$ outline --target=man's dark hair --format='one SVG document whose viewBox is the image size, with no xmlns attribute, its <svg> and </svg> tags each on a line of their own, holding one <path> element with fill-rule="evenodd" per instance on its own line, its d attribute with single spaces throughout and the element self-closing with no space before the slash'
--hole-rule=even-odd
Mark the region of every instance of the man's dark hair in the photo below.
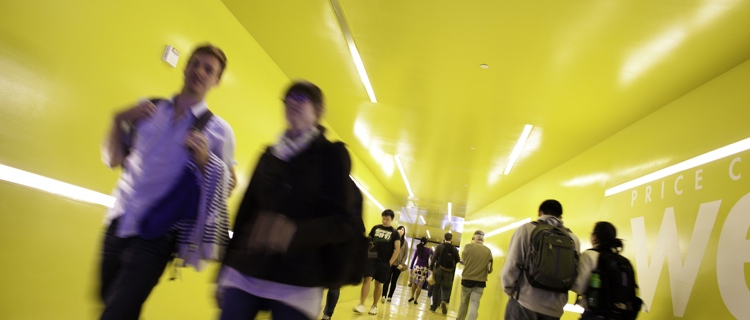
<svg viewBox="0 0 750 320">
<path fill-rule="evenodd" d="M 563 213 L 562 205 L 556 200 L 550 199 L 543 202 L 542 202 L 539 208 L 539 211 L 543 213 L 543 214 L 550 215 L 557 217 L 561 217 Z"/>
<path fill-rule="evenodd" d="M 387 209 L 382 212 L 381 217 L 388 216 L 390 216 L 393 220 L 395 217 L 395 216 L 394 212 L 390 209 Z"/>
<path fill-rule="evenodd" d="M 218 75 L 220 79 L 225 69 L 227 64 L 227 60 L 226 56 L 223 51 L 219 48 L 211 44 L 206 44 L 201 46 L 200 46 L 193 51 L 188 62 L 197 54 L 204 54 L 214 56 L 219 61 L 221 68 Z"/>
<path fill-rule="evenodd" d="M 444 238 L 447 241 L 451 241 L 452 239 L 452 234 L 450 233 L 445 233 Z"/>
</svg>

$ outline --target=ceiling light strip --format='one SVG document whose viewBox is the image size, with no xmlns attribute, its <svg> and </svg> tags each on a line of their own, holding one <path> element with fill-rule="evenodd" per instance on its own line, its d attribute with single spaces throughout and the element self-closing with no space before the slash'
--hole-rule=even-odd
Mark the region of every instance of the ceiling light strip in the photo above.
<svg viewBox="0 0 750 320">
<path fill-rule="evenodd" d="M 349 175 L 351 179 L 359 189 L 364 193 L 366 197 L 372 201 L 381 211 L 385 210 L 384 206 L 377 201 L 353 176 Z"/>
<path fill-rule="evenodd" d="M 373 103 L 377 103 L 376 97 L 368 76 L 365 67 L 352 36 L 342 9 L 339 0 L 331 0 L 332 5 L 346 42 L 348 46 L 354 63 L 359 73 L 362 82 L 368 94 L 369 98 Z"/>
<path fill-rule="evenodd" d="M 605 190 L 605 197 L 607 197 L 644 184 L 669 176 L 673 174 L 699 166 L 728 156 L 750 149 L 750 138 L 745 139 L 703 154 L 671 166 L 646 175 Z"/>
<path fill-rule="evenodd" d="M 506 226 L 499 228 L 490 232 L 485 233 L 485 238 L 488 238 L 495 235 L 511 230 L 515 229 L 525 224 L 530 222 L 531 221 L 530 217 L 522 220 L 510 224 Z"/>
<path fill-rule="evenodd" d="M 450 221 L 452 217 L 452 203 L 450 202 L 448 202 L 448 220 Z"/>
<path fill-rule="evenodd" d="M 3 180 L 66 197 L 71 199 L 98 205 L 110 208 L 114 206 L 115 198 L 111 196 L 80 187 L 25 171 L 4 165 L 0 165 L 0 180 Z"/>
<path fill-rule="evenodd" d="M 526 124 L 524 129 L 515 146 L 510 156 L 509 161 L 503 173 L 505 175 L 509 174 L 516 161 L 520 155 L 531 132 L 533 126 Z"/>
<path fill-rule="evenodd" d="M 423 216 L 422 217 L 420 214 L 419 219 L 422 223 L 424 225 L 426 225 L 426 222 Z"/>
<path fill-rule="evenodd" d="M 409 197 L 414 197 L 410 184 L 408 180 L 401 162 L 398 156 L 394 155 L 396 162 L 402 177 L 409 193 Z"/>
<path fill-rule="evenodd" d="M 429 230 L 426 230 L 426 233 L 428 238 L 432 238 L 430 233 Z"/>
</svg>

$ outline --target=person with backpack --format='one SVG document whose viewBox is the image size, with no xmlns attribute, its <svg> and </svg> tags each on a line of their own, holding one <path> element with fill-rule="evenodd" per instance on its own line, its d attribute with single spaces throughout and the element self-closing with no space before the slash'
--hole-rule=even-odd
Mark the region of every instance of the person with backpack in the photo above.
<svg viewBox="0 0 750 320">
<path fill-rule="evenodd" d="M 211 113 L 206 102 L 206 95 L 219 84 L 227 64 L 227 56 L 217 47 L 206 43 L 194 50 L 185 64 L 183 86 L 179 93 L 169 98 L 144 100 L 134 106 L 116 113 L 111 122 L 111 129 L 102 147 L 102 160 L 110 168 L 122 168 L 113 196 L 117 199 L 105 218 L 108 225 L 103 241 L 100 270 L 100 297 L 104 305 L 100 319 L 138 319 L 143 305 L 158 282 L 170 261 L 177 257 L 175 266 L 191 265 L 200 271 L 206 260 L 220 260 L 229 240 L 228 233 L 227 196 L 236 183 L 234 171 L 235 138 L 232 128 L 224 119 Z"/>
<path fill-rule="evenodd" d="M 432 287 L 432 304 L 430 310 L 434 312 L 440 307 L 443 314 L 447 314 L 447 304 L 450 299 L 456 264 L 460 261 L 458 251 L 452 244 L 452 233 L 445 233 L 443 243 L 437 246 L 431 262 L 430 269 L 434 274 L 435 283 Z"/>
<path fill-rule="evenodd" d="M 571 290 L 580 295 L 577 304 L 581 305 L 585 310 L 581 318 L 582 320 L 595 319 L 634 320 L 641 308 L 642 302 L 636 295 L 636 284 L 634 272 L 631 264 L 628 259 L 619 254 L 623 248 L 622 240 L 616 237 L 616 229 L 610 222 L 601 221 L 596 223 L 591 236 L 591 241 L 593 248 L 583 252 L 579 261 L 578 276 Z"/>
<path fill-rule="evenodd" d="M 550 199 L 540 203 L 537 220 L 523 225 L 516 230 L 511 239 L 502 275 L 503 290 L 509 297 L 505 312 L 505 320 L 539 320 L 558 319 L 562 316 L 564 307 L 568 300 L 568 292 L 577 278 L 578 259 L 580 247 L 579 239 L 569 229 L 564 227 L 562 220 L 563 208 L 559 201 Z"/>
</svg>

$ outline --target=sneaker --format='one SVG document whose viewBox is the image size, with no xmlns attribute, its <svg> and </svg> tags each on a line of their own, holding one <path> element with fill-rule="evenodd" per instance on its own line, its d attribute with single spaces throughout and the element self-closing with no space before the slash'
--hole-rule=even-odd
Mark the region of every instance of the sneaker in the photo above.
<svg viewBox="0 0 750 320">
<path fill-rule="evenodd" d="M 352 310 L 356 313 L 360 314 L 365 312 L 365 308 L 364 305 L 361 304 L 357 306 Z"/>
<path fill-rule="evenodd" d="M 445 301 L 442 301 L 440 305 L 443 314 L 447 314 L 447 306 Z"/>
<path fill-rule="evenodd" d="M 416 299 L 413 303 L 416 305 L 418 305 L 418 301 Z"/>
<path fill-rule="evenodd" d="M 410 302 L 414 301 L 414 297 L 412 297 L 407 301 Z"/>
<path fill-rule="evenodd" d="M 392 300 L 391 296 L 390 298 L 389 296 L 386 300 L 387 302 L 391 302 Z"/>
<path fill-rule="evenodd" d="M 377 315 L 378 311 L 378 307 L 376 306 L 372 306 L 368 313 L 368 314 L 373 315 Z"/>
<path fill-rule="evenodd" d="M 383 295 L 380 300 L 380 303 L 385 303 L 386 299 L 385 295 L 384 297 Z"/>
</svg>

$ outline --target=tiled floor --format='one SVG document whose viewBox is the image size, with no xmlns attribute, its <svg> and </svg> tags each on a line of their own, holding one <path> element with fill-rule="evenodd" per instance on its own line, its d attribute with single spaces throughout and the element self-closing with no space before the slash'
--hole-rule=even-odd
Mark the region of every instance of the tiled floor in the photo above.
<svg viewBox="0 0 750 320">
<path fill-rule="evenodd" d="M 353 312 L 353 308 L 360 303 L 358 299 L 346 301 L 342 300 L 337 304 L 333 319 L 336 320 L 344 319 L 373 320 L 389 319 L 396 320 L 408 320 L 447 319 L 454 320 L 456 316 L 458 307 L 458 302 L 460 293 L 453 292 L 447 314 L 443 315 L 440 308 L 434 313 L 429 310 L 429 305 L 427 291 L 423 290 L 416 305 L 407 301 L 410 297 L 410 288 L 405 286 L 398 285 L 393 297 L 392 302 L 387 302 L 383 304 L 379 303 L 379 310 L 377 315 L 361 314 L 357 314 Z M 365 304 L 367 311 L 371 305 L 372 297 L 368 297 Z"/>
</svg>

